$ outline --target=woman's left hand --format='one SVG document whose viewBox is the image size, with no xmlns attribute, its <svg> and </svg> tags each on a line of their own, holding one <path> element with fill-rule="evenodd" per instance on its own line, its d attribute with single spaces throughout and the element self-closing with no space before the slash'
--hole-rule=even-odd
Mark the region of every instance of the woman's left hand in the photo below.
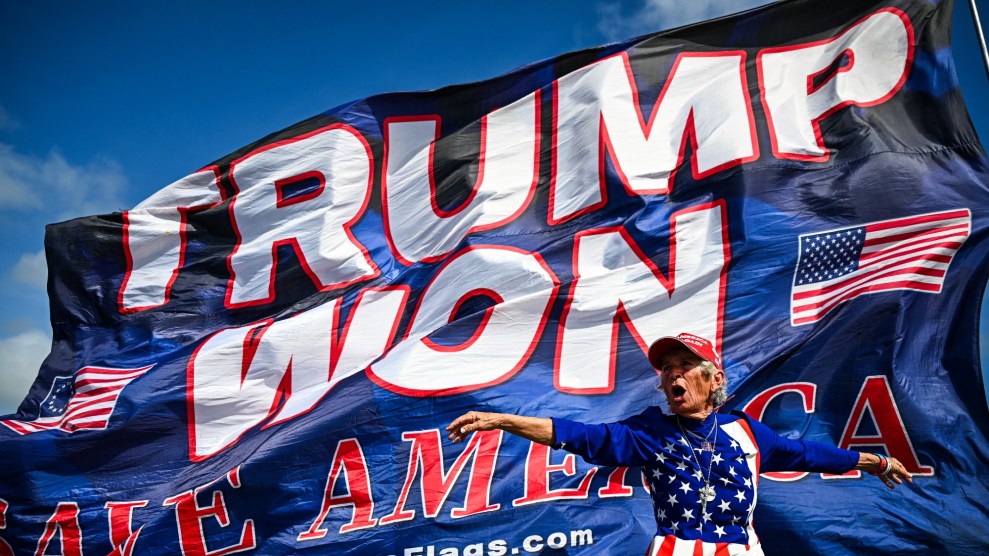
<svg viewBox="0 0 989 556">
<path fill-rule="evenodd" d="M 899 460 L 893 457 L 885 458 L 887 467 L 882 466 L 882 459 L 875 456 L 877 460 L 874 465 L 868 472 L 878 477 L 888 488 L 893 489 L 904 482 L 912 482 L 912 475 Z"/>
</svg>

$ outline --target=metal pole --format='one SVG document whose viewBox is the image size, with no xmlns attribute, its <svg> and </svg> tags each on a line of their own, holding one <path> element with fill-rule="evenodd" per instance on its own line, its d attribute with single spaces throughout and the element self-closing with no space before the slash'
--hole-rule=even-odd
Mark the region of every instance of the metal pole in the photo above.
<svg viewBox="0 0 989 556">
<path fill-rule="evenodd" d="M 989 77 L 989 52 L 987 48 L 981 25 L 979 16 L 976 5 L 975 0 L 969 0 L 971 10 L 978 40 L 980 45 L 985 69 L 987 73 L 987 77 Z"/>
</svg>

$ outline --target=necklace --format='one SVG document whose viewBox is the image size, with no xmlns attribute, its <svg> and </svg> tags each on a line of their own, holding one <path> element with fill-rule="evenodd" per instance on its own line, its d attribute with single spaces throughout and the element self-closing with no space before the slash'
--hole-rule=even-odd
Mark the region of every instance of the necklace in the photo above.
<svg viewBox="0 0 989 556">
<path fill-rule="evenodd" d="M 703 523 L 703 516 L 706 511 L 706 506 L 708 502 L 712 502 L 716 497 L 714 489 L 710 484 L 711 473 L 713 466 L 713 446 L 717 440 L 717 414 L 715 414 L 712 430 L 708 433 L 707 437 L 703 438 L 702 451 L 712 451 L 706 475 L 704 477 L 704 486 L 699 490 L 698 495 L 702 507 L 701 524 Z M 693 461 L 696 464 L 699 471 L 703 472 L 703 469 L 688 440 L 688 450 Z M 687 432 L 701 440 L 700 436 L 685 429 L 679 419 L 679 415 L 677 415 L 677 424 L 686 439 L 688 436 Z M 713 443 L 706 441 L 712 434 L 714 435 Z"/>
<path fill-rule="evenodd" d="M 680 427 L 682 432 L 685 432 L 698 440 L 701 444 L 702 451 L 713 451 L 713 445 L 709 441 L 716 428 L 716 425 L 712 427 L 704 437 L 688 429 L 685 429 L 680 422 L 678 416 L 678 424 Z M 715 424 L 716 422 L 716 416 L 715 418 Z"/>
</svg>

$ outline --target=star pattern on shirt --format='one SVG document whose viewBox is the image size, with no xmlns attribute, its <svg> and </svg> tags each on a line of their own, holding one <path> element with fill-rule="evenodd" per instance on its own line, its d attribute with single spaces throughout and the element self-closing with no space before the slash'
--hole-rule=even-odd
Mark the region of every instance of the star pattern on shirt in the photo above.
<svg viewBox="0 0 989 556">
<path fill-rule="evenodd" d="M 647 463 L 643 467 L 643 476 L 652 496 L 655 517 L 661 534 L 682 535 L 684 531 L 692 531 L 691 535 L 709 542 L 745 542 L 748 537 L 746 522 L 752 516 L 742 511 L 744 506 L 752 507 L 754 479 L 748 456 L 738 442 L 721 429 L 721 436 L 707 435 L 710 440 L 707 451 L 699 447 L 705 444 L 684 434 L 670 433 L 657 439 L 657 444 L 647 452 Z M 701 488 L 714 490 L 714 498 L 705 503 L 700 495 Z"/>
</svg>

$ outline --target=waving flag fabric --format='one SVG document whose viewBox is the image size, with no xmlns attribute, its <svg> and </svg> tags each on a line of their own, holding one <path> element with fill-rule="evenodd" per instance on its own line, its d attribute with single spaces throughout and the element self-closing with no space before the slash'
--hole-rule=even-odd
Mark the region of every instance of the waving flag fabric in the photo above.
<svg viewBox="0 0 989 556">
<path fill-rule="evenodd" d="M 977 316 L 989 266 L 989 162 L 967 116 L 950 61 L 950 1 L 789 0 L 747 13 L 537 62 L 492 80 L 420 93 L 384 94 L 343 105 L 271 135 L 192 172 L 125 213 L 82 218 L 47 228 L 54 346 L 18 413 L 0 419 L 0 554 L 319 554 L 464 556 L 522 554 L 642 554 L 656 527 L 640 470 L 600 467 L 494 430 L 451 445 L 442 430 L 455 416 L 476 408 L 608 423 L 664 403 L 644 350 L 653 339 L 685 332 L 710 340 L 721 353 L 733 396 L 726 409 L 744 410 L 783 435 L 894 455 L 916 475 L 914 484 L 890 492 L 872 477 L 781 472 L 761 475 L 753 523 L 768 553 L 835 554 L 986 553 L 989 415 L 978 361 Z"/>
<path fill-rule="evenodd" d="M 816 321 L 838 304 L 861 294 L 899 289 L 908 289 L 939 293 L 952 258 L 969 235 L 971 218 L 968 209 L 873 223 L 867 225 L 800 236 L 800 249 L 793 291 L 793 324 L 802 324 Z"/>
<path fill-rule="evenodd" d="M 44 430 L 57 428 L 66 432 L 72 432 L 79 429 L 105 429 L 116 403 L 124 387 L 148 370 L 150 366 L 138 369 L 110 369 L 87 367 L 80 369 L 73 378 L 67 377 L 57 377 L 52 383 L 51 391 L 40 403 L 38 419 L 33 421 L 3 420 L 0 423 L 21 434 L 27 434 Z"/>
</svg>

